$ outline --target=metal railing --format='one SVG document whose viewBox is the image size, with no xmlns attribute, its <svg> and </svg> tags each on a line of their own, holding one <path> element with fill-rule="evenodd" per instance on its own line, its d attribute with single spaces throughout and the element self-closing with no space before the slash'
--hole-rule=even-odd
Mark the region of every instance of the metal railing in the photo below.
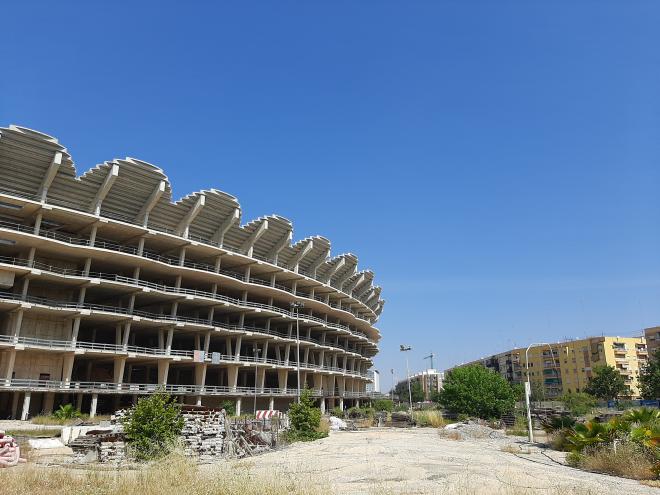
<svg viewBox="0 0 660 495">
<path fill-rule="evenodd" d="M 179 357 L 194 358 L 195 350 L 190 350 L 150 348 L 139 346 L 80 341 L 38 338 L 6 335 L 0 335 L 0 343 L 5 343 L 33 347 L 71 351 L 77 349 L 97 351 L 105 351 L 122 354 L 137 354 L 167 358 L 175 356 Z M 252 356 L 240 356 L 209 352 L 205 352 L 202 357 L 205 363 L 212 363 L 215 356 L 221 364 L 247 364 L 272 365 L 289 368 L 296 368 L 296 362 L 266 358 L 256 358 Z M 337 367 L 320 365 L 309 363 L 300 363 L 300 369 L 327 371 L 359 377 L 367 378 L 368 374 L 353 370 Z"/>
<path fill-rule="evenodd" d="M 243 275 L 227 270 L 216 271 L 215 266 L 207 263 L 194 262 L 186 260 L 182 262 L 179 258 L 163 255 L 144 249 L 140 252 L 139 247 L 120 244 L 113 241 L 97 238 L 92 245 L 89 239 L 70 236 L 54 231 L 46 231 L 42 229 L 38 232 L 39 236 L 79 246 L 85 246 L 110 250 L 142 257 L 173 266 L 178 266 L 226 275 L 241 281 L 279 289 L 297 296 L 316 300 L 333 308 L 347 312 L 359 319 L 371 323 L 369 319 L 362 316 L 347 306 L 339 304 L 327 302 L 321 297 L 311 297 L 311 294 L 295 290 L 289 287 L 253 277 L 247 278 Z M 4 228 L 34 235 L 34 228 L 13 222 L 0 221 L 0 228 Z"/>
<path fill-rule="evenodd" d="M 296 318 L 296 313 L 276 306 L 244 300 L 200 290 L 174 287 L 125 276 L 110 273 L 96 272 L 85 273 L 83 270 L 63 268 L 39 262 L 12 257 L 0 256 L 0 263 L 32 268 L 62 276 L 96 279 L 127 284 L 151 289 L 165 293 L 189 295 L 225 302 L 240 307 L 256 308 L 274 312 L 292 318 Z M 329 322 L 316 316 L 302 314 L 300 319 L 320 323 L 322 326 L 342 331 L 366 341 L 371 344 L 376 345 L 366 334 L 343 325 Z"/>
<path fill-rule="evenodd" d="M 126 383 L 84 381 L 59 381 L 53 380 L 19 379 L 0 379 L 0 386 L 17 389 L 32 390 L 36 389 L 74 393 L 84 392 L 91 393 L 125 393 L 135 394 L 162 391 L 175 395 L 216 395 L 249 396 L 255 395 L 264 396 L 297 396 L 297 389 L 289 388 L 242 387 L 198 385 Z M 317 397 L 326 396 L 337 396 L 361 398 L 374 397 L 380 397 L 383 395 L 371 392 L 336 391 L 332 392 L 321 389 L 310 389 L 312 395 Z"/>
<path fill-rule="evenodd" d="M 70 309 L 75 310 L 86 309 L 108 313 L 120 314 L 129 318 L 135 316 L 152 320 L 187 323 L 206 327 L 217 328 L 230 331 L 251 332 L 275 336 L 295 342 L 296 338 L 282 332 L 255 326 L 225 324 L 197 318 L 159 314 L 136 310 L 129 312 L 129 308 L 96 304 L 59 301 L 37 296 L 23 296 L 19 294 L 0 290 L 0 299 L 37 304 L 48 307 Z M 357 349 L 338 345 L 330 342 L 325 342 L 306 336 L 300 336 L 300 341 L 309 342 L 319 346 L 342 350 L 344 352 L 365 359 L 370 359 L 359 353 Z"/>
<path fill-rule="evenodd" d="M 119 214 L 108 212 L 102 209 L 101 214 L 102 216 L 138 227 L 150 229 L 180 237 L 178 233 L 172 229 L 162 225 L 150 223 L 145 227 L 136 223 L 135 219 Z M 192 234 L 187 238 L 206 245 L 207 245 L 241 255 L 246 256 L 240 249 L 225 245 L 219 246 L 209 239 Z M 49 198 L 47 203 L 79 210 L 85 212 L 86 206 L 81 203 L 59 199 Z M 38 201 L 41 199 L 35 195 L 3 189 L 0 193 L 8 195 L 15 195 L 22 198 Z M 261 260 L 290 271 L 293 271 L 289 266 L 283 263 L 276 263 L 274 259 L 269 258 L 253 254 L 253 258 Z M 355 299 L 374 312 L 374 308 L 352 294 L 344 293 L 341 287 L 332 284 L 328 284 L 343 294 L 348 297 Z M 305 270 L 299 269 L 297 273 L 324 283 Z M 356 317 L 369 321 L 368 319 L 354 313 Z"/>
</svg>

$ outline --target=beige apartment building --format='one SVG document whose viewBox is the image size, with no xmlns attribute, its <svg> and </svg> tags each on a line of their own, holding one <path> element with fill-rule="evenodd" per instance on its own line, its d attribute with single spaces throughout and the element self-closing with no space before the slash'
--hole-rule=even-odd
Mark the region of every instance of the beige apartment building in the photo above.
<svg viewBox="0 0 660 495">
<path fill-rule="evenodd" d="M 559 397 L 566 393 L 583 391 L 593 374 L 593 368 L 600 365 L 607 365 L 615 367 L 623 377 L 629 390 L 629 395 L 634 398 L 639 397 L 638 377 L 640 369 L 646 364 L 649 355 L 645 337 L 620 337 L 602 336 L 534 346 L 529 349 L 529 370 L 532 389 L 541 392 L 545 399 L 551 399 Z M 461 365 L 480 364 L 499 373 L 512 384 L 526 382 L 526 348 L 517 348 Z"/>
<path fill-rule="evenodd" d="M 371 395 L 365 388 L 381 334 L 375 326 L 384 304 L 371 271 L 359 269 L 355 254 L 330 255 L 330 241 L 317 235 L 294 242 L 292 222 L 275 214 L 241 224 L 241 208 L 235 197 L 214 189 L 192 193 L 174 202 L 169 181 L 160 167 L 132 158 L 110 160 L 78 176 L 69 152 L 55 138 L 21 127 L 0 128 L 0 417 L 25 418 L 70 402 L 86 413 L 109 412 L 135 401 L 138 396 L 162 389 L 186 402 L 214 406 L 229 398 L 241 409 L 285 409 L 301 387 L 311 388 L 321 408 L 354 404 Z"/>
</svg>

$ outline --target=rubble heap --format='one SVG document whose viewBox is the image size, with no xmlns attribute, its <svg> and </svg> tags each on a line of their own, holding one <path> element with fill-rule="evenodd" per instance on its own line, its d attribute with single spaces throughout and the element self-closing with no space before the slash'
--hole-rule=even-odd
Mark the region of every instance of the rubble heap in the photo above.
<svg viewBox="0 0 660 495">
<path fill-rule="evenodd" d="M 484 422 L 471 420 L 466 422 L 460 422 L 447 425 L 439 431 L 440 436 L 458 440 L 473 439 L 502 439 L 507 438 L 505 433 L 501 430 L 494 429 L 488 426 Z"/>
</svg>

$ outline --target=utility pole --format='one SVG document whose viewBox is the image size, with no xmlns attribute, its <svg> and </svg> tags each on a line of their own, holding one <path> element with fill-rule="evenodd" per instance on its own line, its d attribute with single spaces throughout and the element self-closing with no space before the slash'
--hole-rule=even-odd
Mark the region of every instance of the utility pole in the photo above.
<svg viewBox="0 0 660 495">
<path fill-rule="evenodd" d="M 412 398 L 411 389 L 410 375 L 409 368 L 408 356 L 406 353 L 406 366 L 408 386 L 409 395 L 410 413 L 411 420 L 412 420 L 413 414 Z M 411 351 L 412 347 L 410 346 L 400 345 L 400 351 L 403 352 Z"/>
<path fill-rule="evenodd" d="M 534 443 L 533 428 L 531 414 L 530 400 L 531 392 L 531 388 L 529 368 L 529 359 L 528 354 L 531 347 L 536 346 L 548 346 L 553 360 L 553 366 L 557 369 L 557 361 L 555 358 L 554 352 L 551 345 L 547 343 L 538 343 L 534 344 L 530 344 L 525 351 L 526 367 L 526 371 L 527 379 L 525 383 L 525 398 L 527 410 L 528 436 L 529 443 Z M 559 371 L 555 369 L 555 377 Z"/>
</svg>

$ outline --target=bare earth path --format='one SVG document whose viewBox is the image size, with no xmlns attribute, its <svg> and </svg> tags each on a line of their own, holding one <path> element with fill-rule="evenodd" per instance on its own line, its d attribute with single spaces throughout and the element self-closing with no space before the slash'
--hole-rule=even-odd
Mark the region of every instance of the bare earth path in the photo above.
<svg viewBox="0 0 660 495">
<path fill-rule="evenodd" d="M 660 489 L 644 486 L 635 481 L 589 473 L 558 464 L 537 449 L 529 452 L 525 446 L 510 439 L 504 440 L 483 439 L 459 441 L 440 438 L 436 429 L 372 429 L 355 432 L 335 432 L 328 438 L 312 443 L 299 443 L 281 451 L 268 453 L 236 464 L 256 473 L 263 472 L 275 472 L 316 483 L 332 486 L 337 494 L 521 494 L 614 494 L 619 495 L 660 494 Z M 518 454 L 501 450 L 507 444 L 516 449 L 521 446 L 523 450 Z"/>
</svg>

